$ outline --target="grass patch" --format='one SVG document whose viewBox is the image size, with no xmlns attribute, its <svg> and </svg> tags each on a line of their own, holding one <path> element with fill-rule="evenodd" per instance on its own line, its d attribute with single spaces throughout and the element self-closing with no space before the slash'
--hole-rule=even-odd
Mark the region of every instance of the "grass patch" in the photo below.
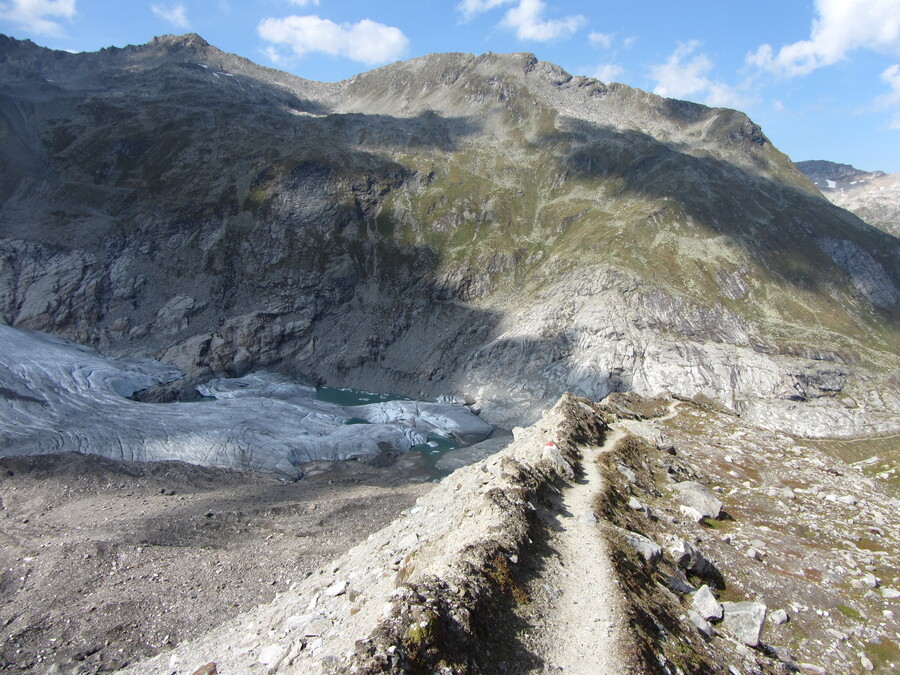
<svg viewBox="0 0 900 675">
<path fill-rule="evenodd" d="M 884 666 L 895 668 L 900 664 L 900 648 L 896 642 L 886 637 L 882 637 L 879 643 L 869 644 L 865 647 L 866 654 L 877 668 Z"/>
<path fill-rule="evenodd" d="M 852 607 L 847 605 L 837 605 L 836 609 L 842 614 L 846 617 L 852 620 L 857 621 L 862 621 L 864 620 L 859 611 Z"/>
<path fill-rule="evenodd" d="M 699 523 L 704 527 L 722 532 L 725 532 L 733 528 L 736 521 L 732 520 L 733 519 L 719 520 L 706 517 Z"/>
<path fill-rule="evenodd" d="M 530 598 L 526 592 L 522 587 L 514 578 L 506 559 L 502 554 L 498 554 L 488 561 L 483 571 L 486 577 L 490 579 L 505 593 L 511 595 L 516 602 L 521 605 L 530 603 Z"/>
</svg>

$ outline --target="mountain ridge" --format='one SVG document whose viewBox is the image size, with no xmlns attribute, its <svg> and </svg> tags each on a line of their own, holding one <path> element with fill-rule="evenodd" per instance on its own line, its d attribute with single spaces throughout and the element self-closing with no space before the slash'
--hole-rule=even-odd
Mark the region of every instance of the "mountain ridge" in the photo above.
<svg viewBox="0 0 900 675">
<path fill-rule="evenodd" d="M 895 236 L 900 236 L 900 173 L 888 174 L 881 171 L 868 172 L 856 169 L 850 165 L 818 160 L 797 162 L 798 168 L 805 173 L 831 202 L 854 213 L 863 220 Z"/>
<path fill-rule="evenodd" d="M 891 371 L 898 327 L 898 247 L 890 238 L 827 202 L 743 113 L 665 99 L 621 85 L 578 77 L 528 55 L 431 55 L 379 68 L 338 83 L 319 83 L 261 68 L 190 36 L 161 38 L 142 47 L 62 57 L 6 40 L 2 58 L 29 66 L 4 69 L 3 123 L 27 133 L 3 134 L 4 178 L 0 179 L 0 316 L 11 325 L 57 333 L 119 355 L 155 355 L 187 372 L 181 392 L 210 377 L 239 375 L 268 366 L 335 383 L 422 397 L 448 393 L 472 398 L 494 422 L 510 425 L 529 420 L 566 388 L 598 399 L 615 388 L 715 398 L 758 421 L 820 434 L 892 427 L 899 394 L 877 372 Z"/>
</svg>

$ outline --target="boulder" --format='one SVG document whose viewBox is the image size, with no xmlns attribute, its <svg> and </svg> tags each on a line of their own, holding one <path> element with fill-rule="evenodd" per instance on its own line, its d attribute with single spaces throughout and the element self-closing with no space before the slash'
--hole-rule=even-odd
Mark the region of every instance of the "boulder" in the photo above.
<svg viewBox="0 0 900 675">
<path fill-rule="evenodd" d="M 722 620 L 724 611 L 723 608 L 712 591 L 707 585 L 702 585 L 696 592 L 693 597 L 692 604 L 692 608 L 701 616 L 706 620 L 715 621 Z"/>
<path fill-rule="evenodd" d="M 650 539 L 640 534 L 625 530 L 624 535 L 626 540 L 644 559 L 648 563 L 652 565 L 656 564 L 662 557 L 663 553 L 663 548 Z"/>
<path fill-rule="evenodd" d="M 773 612 L 769 615 L 768 620 L 776 625 L 786 624 L 789 620 L 789 616 L 784 609 L 780 609 Z"/>
<path fill-rule="evenodd" d="M 689 594 L 695 592 L 697 589 L 686 581 L 678 576 L 671 576 L 665 576 L 665 583 L 669 589 L 675 592 L 683 594 Z"/>
<path fill-rule="evenodd" d="M 724 614 L 722 626 L 727 632 L 744 644 L 750 647 L 755 647 L 759 645 L 759 640 L 768 609 L 763 603 L 744 601 L 746 602 L 726 602 L 722 603 Z"/>
<path fill-rule="evenodd" d="M 712 625 L 697 612 L 691 608 L 688 612 L 688 616 L 693 624 L 702 635 L 707 638 L 711 638 L 715 635 L 715 631 Z"/>
<path fill-rule="evenodd" d="M 679 511 L 688 521 L 696 523 L 701 523 L 705 520 L 705 516 L 700 512 L 694 508 L 683 505 L 679 505 Z"/>
<path fill-rule="evenodd" d="M 678 493 L 679 502 L 683 505 L 696 511 L 703 516 L 708 518 L 717 519 L 721 514 L 722 504 L 712 493 L 707 487 L 700 483 L 695 481 L 686 481 L 677 483 L 673 487 Z"/>
<path fill-rule="evenodd" d="M 679 538 L 673 545 L 668 548 L 668 552 L 672 560 L 681 568 L 689 572 L 703 577 L 707 572 L 711 564 L 695 546 Z"/>
</svg>

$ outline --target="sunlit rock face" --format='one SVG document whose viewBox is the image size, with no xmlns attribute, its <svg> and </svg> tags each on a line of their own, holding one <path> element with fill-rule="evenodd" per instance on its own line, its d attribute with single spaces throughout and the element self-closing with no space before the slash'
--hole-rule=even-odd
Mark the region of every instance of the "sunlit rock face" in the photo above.
<svg viewBox="0 0 900 675">
<path fill-rule="evenodd" d="M 109 359 L 72 342 L 0 324 L 0 457 L 72 451 L 131 461 L 179 460 L 202 465 L 257 470 L 289 478 L 300 477 L 299 465 L 309 461 L 374 457 L 386 452 L 399 454 L 426 442 L 428 433 L 452 436 L 469 443 L 484 439 L 492 429 L 462 406 L 404 401 L 348 408 L 315 400 L 315 389 L 260 372 L 237 380 L 218 380 L 200 388 L 216 400 L 165 404 L 141 403 L 126 398 L 141 389 L 180 378 L 181 372 L 169 365 L 148 359 L 132 360 Z M 352 418 L 368 418 L 370 424 L 346 424 Z"/>
<path fill-rule="evenodd" d="M 191 396 L 197 384 L 268 369 L 314 381 L 423 399 L 454 395 L 474 403 L 488 422 L 508 427 L 531 422 L 565 390 L 597 399 L 612 391 L 708 397 L 762 425 L 817 436 L 898 428 L 897 346 L 900 342 L 900 242 L 828 202 L 745 114 L 662 98 L 621 85 L 575 76 L 526 54 L 433 54 L 329 84 L 295 78 L 219 51 L 195 36 L 164 37 L 142 46 L 73 55 L 2 37 L 0 161 L 0 318 L 13 326 L 55 333 L 120 357 L 153 356 L 185 373 L 168 387 L 173 396 Z"/>
</svg>

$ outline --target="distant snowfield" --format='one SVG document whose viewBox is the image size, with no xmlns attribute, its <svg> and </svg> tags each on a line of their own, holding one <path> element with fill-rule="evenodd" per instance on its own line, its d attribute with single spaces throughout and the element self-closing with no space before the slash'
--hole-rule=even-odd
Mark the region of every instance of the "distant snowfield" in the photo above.
<svg viewBox="0 0 900 675">
<path fill-rule="evenodd" d="M 294 479 L 303 475 L 297 465 L 314 460 L 338 460 L 378 455 L 388 451 L 401 453 L 427 441 L 427 433 L 436 433 L 472 443 L 487 437 L 493 429 L 463 406 L 409 401 L 394 401 L 347 408 L 315 399 L 315 390 L 266 373 L 256 373 L 238 379 L 214 380 L 201 387 L 201 393 L 216 398 L 212 401 L 159 404 L 135 402 L 126 397 L 144 388 L 178 379 L 182 373 L 172 366 L 151 360 L 120 360 L 108 358 L 74 343 L 43 334 L 0 325 L 0 456 L 30 455 L 72 451 L 131 461 L 177 460 L 208 466 L 251 469 Z M 349 419 L 365 419 L 370 424 L 346 424 Z"/>
</svg>

